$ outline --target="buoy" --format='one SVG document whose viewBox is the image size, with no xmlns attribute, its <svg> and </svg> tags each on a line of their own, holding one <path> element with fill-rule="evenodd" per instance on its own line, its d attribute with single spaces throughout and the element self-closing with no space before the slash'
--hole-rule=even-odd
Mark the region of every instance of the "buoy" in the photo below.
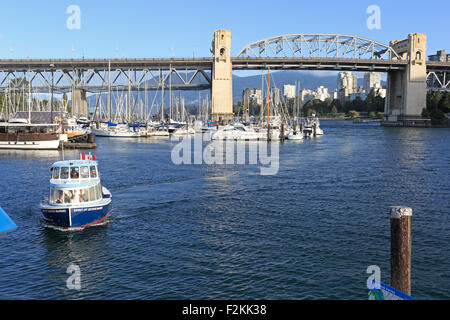
<svg viewBox="0 0 450 320">
<path fill-rule="evenodd" d="M 17 226 L 12 220 L 0 206 L 0 234 L 4 232 L 13 231 L 17 229 L 18 228 Z"/>
</svg>

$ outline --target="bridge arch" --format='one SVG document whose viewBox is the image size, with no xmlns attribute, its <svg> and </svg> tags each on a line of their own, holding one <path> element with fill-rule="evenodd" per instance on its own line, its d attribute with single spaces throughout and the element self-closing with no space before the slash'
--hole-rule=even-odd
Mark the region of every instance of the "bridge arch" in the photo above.
<svg viewBox="0 0 450 320">
<path fill-rule="evenodd" d="M 249 44 L 240 51 L 237 56 L 239 58 L 261 58 L 265 57 L 278 58 L 326 58 L 347 59 L 402 60 L 392 47 L 378 42 L 357 36 L 352 35 L 334 34 L 322 34 L 300 33 L 298 34 L 287 34 L 274 37 L 268 38 L 255 42 Z"/>
</svg>

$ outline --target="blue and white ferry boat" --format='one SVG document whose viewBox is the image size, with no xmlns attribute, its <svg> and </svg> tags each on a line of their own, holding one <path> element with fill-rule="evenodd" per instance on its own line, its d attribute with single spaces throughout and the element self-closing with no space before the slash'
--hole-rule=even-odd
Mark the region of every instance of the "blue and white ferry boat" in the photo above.
<svg viewBox="0 0 450 320">
<path fill-rule="evenodd" d="M 98 170 L 98 163 L 95 156 L 88 155 L 88 156 L 82 154 L 80 160 L 72 160 L 60 161 L 53 164 L 51 168 L 52 175 L 50 182 L 50 190 L 49 197 L 44 199 L 41 204 L 41 210 L 45 221 L 50 225 L 65 228 L 80 228 L 100 223 L 104 221 L 110 213 L 112 197 L 110 192 L 101 184 L 100 174 Z"/>
</svg>

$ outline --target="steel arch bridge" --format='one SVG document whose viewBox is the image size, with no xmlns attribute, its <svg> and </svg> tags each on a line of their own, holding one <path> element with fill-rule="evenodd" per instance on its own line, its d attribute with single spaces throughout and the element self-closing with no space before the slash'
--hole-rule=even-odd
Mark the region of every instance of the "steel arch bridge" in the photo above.
<svg viewBox="0 0 450 320">
<path fill-rule="evenodd" d="M 249 44 L 240 51 L 237 56 L 239 58 L 323 58 L 348 59 L 381 60 L 402 60 L 400 56 L 389 46 L 376 41 L 352 35 L 336 34 L 322 34 L 301 33 L 297 34 L 287 34 L 268 38 L 255 42 Z"/>
</svg>

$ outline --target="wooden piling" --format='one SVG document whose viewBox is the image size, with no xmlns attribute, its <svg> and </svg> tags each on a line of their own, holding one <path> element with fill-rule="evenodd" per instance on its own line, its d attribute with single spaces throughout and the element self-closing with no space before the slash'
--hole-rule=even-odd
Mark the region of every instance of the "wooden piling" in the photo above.
<svg viewBox="0 0 450 320">
<path fill-rule="evenodd" d="M 394 206 L 390 208 L 391 238 L 391 285 L 392 287 L 405 293 L 411 296 L 411 233 L 412 213 L 412 209 L 408 207 Z"/>
</svg>

